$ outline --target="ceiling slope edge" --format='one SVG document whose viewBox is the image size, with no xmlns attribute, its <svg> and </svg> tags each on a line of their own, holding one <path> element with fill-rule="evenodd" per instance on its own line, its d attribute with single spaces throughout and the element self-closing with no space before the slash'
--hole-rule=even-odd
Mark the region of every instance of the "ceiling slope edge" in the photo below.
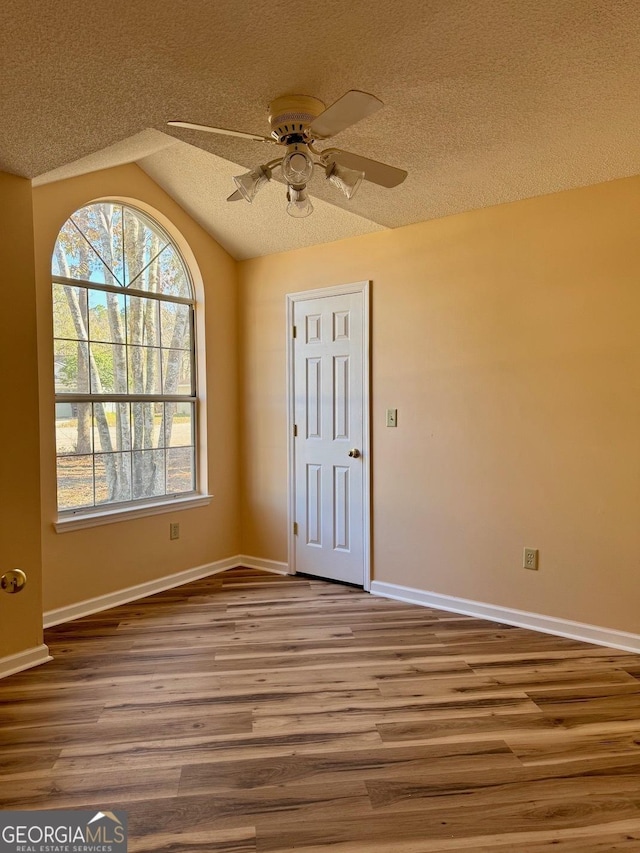
<svg viewBox="0 0 640 853">
<path fill-rule="evenodd" d="M 32 178 L 32 186 L 37 187 L 54 182 L 68 179 L 97 171 L 135 162 L 157 152 L 179 144 L 173 137 L 156 130 L 149 128 L 96 152 Z"/>
</svg>

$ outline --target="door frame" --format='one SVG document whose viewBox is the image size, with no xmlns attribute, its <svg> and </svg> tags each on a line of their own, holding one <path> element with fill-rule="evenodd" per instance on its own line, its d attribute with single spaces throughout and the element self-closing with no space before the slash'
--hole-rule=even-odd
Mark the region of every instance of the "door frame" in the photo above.
<svg viewBox="0 0 640 853">
<path fill-rule="evenodd" d="M 296 504 L 295 473 L 294 404 L 295 400 L 294 379 L 294 356 L 293 333 L 295 304 L 299 301 L 349 294 L 361 294 L 363 317 L 363 368 L 362 377 L 363 399 L 363 431 L 362 450 L 363 472 L 363 529 L 364 589 L 370 592 L 371 582 L 371 521 L 372 499 L 371 487 L 370 394 L 370 288 L 371 282 L 367 280 L 342 285 L 332 286 L 287 294 L 286 299 L 287 379 L 288 474 L 288 566 L 290 574 L 296 574 L 294 521 Z"/>
</svg>

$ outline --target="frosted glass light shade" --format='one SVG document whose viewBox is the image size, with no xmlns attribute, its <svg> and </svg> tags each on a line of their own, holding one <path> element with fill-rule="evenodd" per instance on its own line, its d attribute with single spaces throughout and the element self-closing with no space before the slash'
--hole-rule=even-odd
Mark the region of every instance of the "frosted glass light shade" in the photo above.
<svg viewBox="0 0 640 853">
<path fill-rule="evenodd" d="M 287 197 L 289 201 L 287 208 L 287 213 L 291 216 L 297 218 L 303 218 L 309 216 L 313 211 L 313 205 L 308 197 L 306 187 L 300 189 L 296 189 L 292 187 L 288 187 Z"/>
<path fill-rule="evenodd" d="M 347 199 L 351 199 L 355 194 L 360 186 L 364 177 L 364 172 L 351 169 L 334 162 L 328 165 L 326 169 L 326 178 L 345 195 Z"/>
<path fill-rule="evenodd" d="M 269 170 L 261 165 L 242 175 L 232 177 L 239 191 L 246 200 L 251 203 L 257 193 L 270 179 L 271 175 Z"/>
</svg>

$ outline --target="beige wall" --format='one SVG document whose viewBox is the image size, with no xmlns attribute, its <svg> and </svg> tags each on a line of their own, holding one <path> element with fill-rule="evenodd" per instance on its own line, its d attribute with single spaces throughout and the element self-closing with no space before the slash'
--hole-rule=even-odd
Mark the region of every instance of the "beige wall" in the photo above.
<svg viewBox="0 0 640 853">
<path fill-rule="evenodd" d="M 19 593 L 11 596 L 0 591 L 0 658 L 39 646 L 42 642 L 42 590 L 39 509 L 39 488 L 38 379 L 36 353 L 36 312 L 33 252 L 33 232 L 31 186 L 28 180 L 0 172 L 0 265 L 3 294 L 3 306 L 0 312 L 0 363 L 2 367 L 2 415 L 0 419 L 0 445 L 3 449 L 0 459 L 0 574 L 11 568 L 22 568 L 27 575 L 27 586 Z"/>
<path fill-rule="evenodd" d="M 237 308 L 236 265 L 232 258 L 136 165 L 129 165 L 39 187 L 33 191 L 35 234 L 41 414 L 42 504 L 42 544 L 45 611 L 92 598 L 237 554 L 240 543 L 238 507 L 237 352 Z M 205 406 L 208 455 L 208 485 L 214 499 L 208 507 L 185 510 L 71 532 L 56 533 L 52 524 L 56 515 L 52 325 L 50 264 L 53 247 L 60 227 L 75 209 L 97 198 L 120 198 L 145 207 L 171 230 L 182 235 L 200 270 L 205 302 L 205 318 L 198 345 L 202 349 L 206 338 L 206 375 Z M 181 529 L 179 541 L 169 541 L 169 521 L 179 521 Z"/>
<path fill-rule="evenodd" d="M 374 579 L 633 632 L 640 632 L 640 328 L 640 178 L 633 178 L 240 263 L 243 552 L 275 560 L 287 560 L 286 496 L 287 490 L 286 419 L 285 293 L 366 279 L 372 280 L 373 561 Z M 521 568 L 523 546 L 540 548 L 540 570 L 532 573 Z M 385 429 L 385 407 L 398 407 L 398 429 Z"/>
</svg>

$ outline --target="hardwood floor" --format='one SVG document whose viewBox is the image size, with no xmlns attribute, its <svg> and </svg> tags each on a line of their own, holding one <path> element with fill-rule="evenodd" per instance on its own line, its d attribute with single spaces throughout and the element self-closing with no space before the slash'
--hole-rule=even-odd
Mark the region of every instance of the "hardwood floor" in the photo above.
<svg viewBox="0 0 640 853">
<path fill-rule="evenodd" d="M 4 809 L 92 808 L 125 809 L 129 820 L 129 850 L 180 853 L 271 853 L 283 851 L 354 853 L 519 853 L 640 851 L 640 659 L 633 655 L 457 615 L 376 598 L 348 587 L 239 569 L 46 631 L 54 662 L 0 681 L 0 807 Z"/>
</svg>

